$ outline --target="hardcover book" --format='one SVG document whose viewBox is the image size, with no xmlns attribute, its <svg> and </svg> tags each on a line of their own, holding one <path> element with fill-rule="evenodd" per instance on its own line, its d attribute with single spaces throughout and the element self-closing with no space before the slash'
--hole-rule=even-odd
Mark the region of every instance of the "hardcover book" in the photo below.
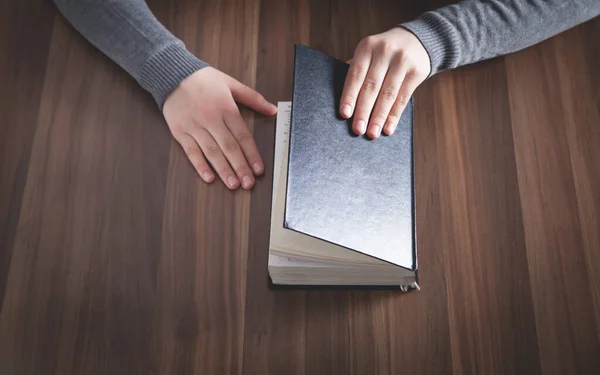
<svg viewBox="0 0 600 375">
<path fill-rule="evenodd" d="M 317 51 L 301 45 L 295 45 L 293 102 L 278 102 L 275 143 L 268 274 L 274 285 L 317 286 L 396 287 L 404 291 L 418 288 L 414 192 L 413 143 L 413 101 L 409 102 L 393 135 L 371 140 L 365 136 L 357 136 L 351 130 L 352 119 L 343 119 L 339 114 L 339 102 L 349 65 Z"/>
</svg>

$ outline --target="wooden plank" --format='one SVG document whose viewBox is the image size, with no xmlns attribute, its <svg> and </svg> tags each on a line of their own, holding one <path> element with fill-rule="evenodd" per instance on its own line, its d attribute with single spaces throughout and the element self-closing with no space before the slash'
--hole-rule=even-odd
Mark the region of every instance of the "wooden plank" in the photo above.
<svg viewBox="0 0 600 375">
<path fill-rule="evenodd" d="M 564 126 L 567 139 L 577 204 L 579 220 L 583 242 L 582 252 L 585 260 L 595 312 L 596 329 L 600 335 L 600 197 L 600 154 L 597 149 L 600 142 L 600 109 L 597 104 L 600 97 L 600 75 L 591 63 L 595 57 L 590 55 L 595 53 L 598 58 L 598 47 L 586 44 L 585 33 L 586 27 L 591 33 L 600 31 L 600 20 L 597 19 L 584 27 L 575 29 L 554 39 L 554 49 L 559 87 L 561 92 L 561 105 L 564 110 Z M 582 70 L 572 68 L 581 65 Z"/>
<path fill-rule="evenodd" d="M 438 150 L 443 244 L 444 249 L 454 373 L 517 374 L 534 374 L 540 372 L 528 271 L 523 227 L 505 76 L 502 60 L 497 59 L 472 67 L 462 69 L 441 77 L 435 89 L 435 115 Z"/>
<path fill-rule="evenodd" d="M 591 129 L 596 125 L 598 96 L 587 85 L 580 86 L 587 76 L 597 74 L 582 58 L 577 32 L 560 36 L 566 40 L 551 40 L 515 55 L 506 58 L 506 66 L 520 191 L 527 249 L 527 255 L 543 374 L 555 374 L 596 373 L 600 367 L 600 359 L 596 355 L 600 350 L 600 345 L 595 318 L 593 296 L 597 294 L 586 266 L 598 249 L 588 249 L 597 234 L 589 234 L 592 216 L 600 198 L 589 193 L 592 181 L 589 176 L 588 168 L 592 166 L 582 164 L 579 153 L 588 153 L 588 161 L 594 164 L 598 157 L 586 151 L 585 142 L 576 145 L 576 137 L 597 137 L 597 132 Z M 584 75 L 582 78 L 570 78 L 572 73 L 562 71 L 566 61 L 570 61 L 570 69 Z M 576 101 L 568 97 L 574 93 L 571 84 L 584 91 L 578 91 Z M 597 233 L 598 223 L 596 219 L 595 228 Z M 589 207 L 579 209 L 582 204 Z M 578 196 L 585 201 L 578 202 Z"/>
<path fill-rule="evenodd" d="M 435 93 L 440 80 L 436 77 L 426 82 L 417 89 L 414 99 L 415 182 L 416 202 L 417 238 L 420 292 L 390 299 L 388 307 L 389 321 L 388 332 L 391 348 L 391 373 L 401 373 L 405 371 L 417 374 L 452 374 L 452 363 L 450 334 L 447 301 L 445 258 L 450 255 L 445 251 L 445 240 L 443 236 L 439 170 L 440 158 L 443 154 L 438 152 L 435 112 Z"/>
<path fill-rule="evenodd" d="M 152 348 L 152 309 L 156 292 L 156 272 L 162 222 L 162 207 L 168 158 L 169 138 L 155 105 L 149 96 L 143 95 L 135 82 L 82 38 L 60 17 L 56 16 L 35 132 L 32 136 L 32 150 L 12 258 L 8 274 L 7 292 L 0 318 L 1 342 L 10 348 L 11 358 L 20 373 L 146 373 L 155 368 L 156 356 Z"/>
<path fill-rule="evenodd" d="M 28 0 L 26 1 L 4 1 L 0 3 L 0 83 L 0 157 L 0 309 L 3 300 L 8 272 L 23 196 L 23 189 L 25 184 L 33 137 L 36 127 L 37 116 L 44 79 L 45 68 L 54 16 L 53 5 L 46 0 Z"/>
<path fill-rule="evenodd" d="M 302 291 L 286 291 L 274 292 L 268 289 L 267 258 L 268 253 L 274 141 L 274 118 L 256 117 L 255 122 L 254 135 L 265 164 L 265 177 L 259 180 L 252 193 L 250 214 L 251 218 L 249 233 L 247 273 L 246 315 L 245 320 L 243 374 L 273 374 L 284 373 L 292 375 L 305 373 L 305 324 L 306 294 Z M 305 44 L 309 43 L 310 8 L 307 0 L 288 2 L 273 0 L 261 1 L 259 20 L 258 58 L 256 88 L 271 102 L 291 100 L 292 86 L 293 44 L 297 42 Z"/>
<path fill-rule="evenodd" d="M 244 191 L 230 192 L 220 180 L 210 185 L 203 183 L 195 173 L 180 146 L 173 140 L 171 150 L 167 180 L 158 281 L 157 314 L 155 318 L 157 348 L 160 354 L 159 373 L 195 373 L 208 374 L 241 373 L 243 356 L 243 344 L 250 192 Z M 248 85 L 254 86 L 256 68 L 258 20 L 258 1 L 229 0 L 217 2 L 172 2 L 165 19 L 173 18 L 172 29 L 197 56 Z M 244 111 L 246 122 L 252 130 L 253 118 L 248 111 Z"/>
</svg>

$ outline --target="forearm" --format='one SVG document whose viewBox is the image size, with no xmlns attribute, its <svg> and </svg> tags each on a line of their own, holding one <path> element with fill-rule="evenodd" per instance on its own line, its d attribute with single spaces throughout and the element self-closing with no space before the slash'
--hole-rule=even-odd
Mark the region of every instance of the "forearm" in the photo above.
<svg viewBox="0 0 600 375">
<path fill-rule="evenodd" d="M 85 38 L 137 80 L 141 86 L 152 94 L 161 109 L 167 96 L 188 76 L 207 65 L 189 52 L 181 41 L 169 32 L 154 16 L 143 0 L 53 0 L 65 17 Z"/>
<path fill-rule="evenodd" d="M 415 20 L 401 25 L 415 34 L 420 40 L 429 54 L 431 62 L 431 75 L 444 70 L 506 54 L 520 50 L 542 41 L 570 28 L 595 17 L 600 13 L 600 0 L 466 0 L 459 3 L 425 13 Z"/>
</svg>

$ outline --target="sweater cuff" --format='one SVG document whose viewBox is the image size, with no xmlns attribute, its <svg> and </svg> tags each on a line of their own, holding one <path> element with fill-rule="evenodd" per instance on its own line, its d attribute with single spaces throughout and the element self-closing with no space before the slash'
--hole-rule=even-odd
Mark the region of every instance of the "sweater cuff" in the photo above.
<svg viewBox="0 0 600 375">
<path fill-rule="evenodd" d="M 142 87 L 152 94 L 161 111 L 165 101 L 172 91 L 186 78 L 195 72 L 209 65 L 200 60 L 188 51 L 181 41 L 176 43 L 168 45 L 149 57 L 142 69 L 139 82 Z"/>
<path fill-rule="evenodd" d="M 456 31 L 453 26 L 444 20 L 437 14 L 433 12 L 427 12 L 415 20 L 398 25 L 413 33 L 420 41 L 429 55 L 431 66 L 430 76 L 446 69 L 453 68 L 459 58 L 459 54 L 455 47 L 453 42 L 456 38 Z"/>
</svg>

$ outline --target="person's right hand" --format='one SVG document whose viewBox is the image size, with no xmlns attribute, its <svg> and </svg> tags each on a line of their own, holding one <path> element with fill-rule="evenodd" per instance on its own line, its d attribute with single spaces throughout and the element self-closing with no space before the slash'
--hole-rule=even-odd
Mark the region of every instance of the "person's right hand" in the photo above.
<svg viewBox="0 0 600 375">
<path fill-rule="evenodd" d="M 361 41 L 355 51 L 345 82 L 340 105 L 340 114 L 347 119 L 353 116 L 353 131 L 358 135 L 366 134 L 372 139 L 378 138 L 382 131 L 388 135 L 393 134 L 402 114 L 414 91 L 427 77 L 430 72 L 430 61 L 428 53 L 417 37 L 410 32 L 399 26 L 380 34 L 369 36 Z"/>
<path fill-rule="evenodd" d="M 241 185 L 244 189 L 249 189 L 255 184 L 254 176 L 262 174 L 264 170 L 264 164 L 260 156 L 252 135 L 241 117 L 236 101 L 265 115 L 274 115 L 278 109 L 266 100 L 262 95 L 231 77 L 211 67 L 206 67 L 187 77 L 170 95 L 164 103 L 163 113 L 173 136 L 179 142 L 193 166 L 204 181 L 210 183 L 215 179 L 209 163 L 228 188 L 235 189 Z"/>
</svg>

